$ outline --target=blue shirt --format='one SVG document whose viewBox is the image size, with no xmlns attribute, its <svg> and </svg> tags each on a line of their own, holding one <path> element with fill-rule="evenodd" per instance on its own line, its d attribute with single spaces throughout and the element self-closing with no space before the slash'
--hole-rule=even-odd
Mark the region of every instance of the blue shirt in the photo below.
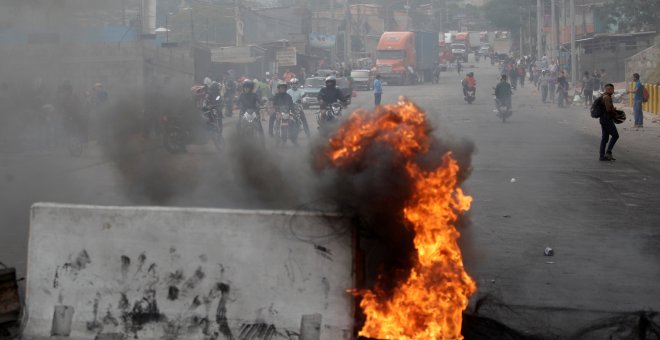
<svg viewBox="0 0 660 340">
<path fill-rule="evenodd" d="M 642 101 L 643 99 L 643 86 L 641 82 L 641 81 L 638 80 L 635 84 L 635 89 L 634 100 L 637 101 Z"/>
<path fill-rule="evenodd" d="M 373 84 L 374 94 L 382 94 L 382 84 L 380 79 L 375 79 Z"/>
</svg>

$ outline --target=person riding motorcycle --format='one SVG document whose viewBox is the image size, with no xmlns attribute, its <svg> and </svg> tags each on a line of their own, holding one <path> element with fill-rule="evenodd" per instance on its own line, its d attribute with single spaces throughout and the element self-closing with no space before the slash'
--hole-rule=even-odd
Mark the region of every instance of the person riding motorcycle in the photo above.
<svg viewBox="0 0 660 340">
<path fill-rule="evenodd" d="M 467 93 L 468 89 L 473 89 L 475 97 L 476 97 L 476 80 L 474 77 L 474 73 L 470 71 L 462 81 L 461 83 L 462 83 L 464 97 L 467 97 Z"/>
<path fill-rule="evenodd" d="M 277 85 L 277 92 L 272 100 L 273 104 L 273 109 L 270 115 L 269 126 L 269 135 L 272 137 L 274 133 L 273 129 L 276 118 L 277 110 L 282 107 L 286 107 L 291 112 L 295 110 L 294 102 L 291 96 L 287 93 L 288 87 L 287 83 L 280 81 Z"/>
<path fill-rule="evenodd" d="M 496 86 L 495 91 L 495 95 L 497 99 L 502 105 L 506 105 L 507 110 L 511 110 L 511 103 L 512 89 L 511 85 L 507 81 L 507 76 L 502 74 L 500 83 Z"/>
<path fill-rule="evenodd" d="M 318 99 L 321 111 L 327 109 L 330 105 L 339 101 L 346 107 L 347 100 L 342 93 L 341 90 L 336 87 L 337 82 L 335 76 L 330 76 L 325 79 L 325 87 L 321 89 L 318 95 Z"/>
<path fill-rule="evenodd" d="M 58 86 L 56 94 L 55 108 L 61 120 L 62 126 L 65 132 L 79 134 L 82 138 L 87 138 L 87 120 L 83 112 L 81 103 L 78 97 L 74 94 L 72 85 L 67 80 L 64 83 Z"/>
<path fill-rule="evenodd" d="M 263 140 L 263 128 L 262 128 L 259 110 L 259 103 L 260 105 L 259 96 L 254 92 L 255 84 L 250 80 L 245 80 L 242 85 L 242 92 L 238 99 L 240 111 L 241 115 L 247 111 L 252 111 L 256 112 L 257 116 L 256 123 L 258 127 L 257 131 Z M 244 119 L 239 119 L 237 126 L 240 132 L 242 121 Z"/>
<path fill-rule="evenodd" d="M 286 92 L 291 96 L 294 103 L 299 103 L 304 95 L 304 90 L 299 87 L 299 82 L 297 78 L 292 78 L 289 84 L 291 88 Z M 297 107 L 300 111 L 300 115 L 302 122 L 304 131 L 309 139 L 310 135 L 308 124 L 304 112 L 299 105 L 295 107 Z"/>
<path fill-rule="evenodd" d="M 287 90 L 287 94 L 289 94 L 292 98 L 293 102 L 295 103 L 301 100 L 304 94 L 304 90 L 303 89 L 299 87 L 299 82 L 297 78 L 294 78 L 289 81 L 289 87 L 291 87 Z"/>
</svg>

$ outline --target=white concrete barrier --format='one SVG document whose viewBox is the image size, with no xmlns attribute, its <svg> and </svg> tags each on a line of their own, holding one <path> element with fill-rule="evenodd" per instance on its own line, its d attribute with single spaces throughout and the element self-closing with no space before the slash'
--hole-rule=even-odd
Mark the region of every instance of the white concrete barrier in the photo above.
<svg viewBox="0 0 660 340">
<path fill-rule="evenodd" d="M 186 208 L 76 206 L 43 203 L 32 206 L 27 275 L 25 339 L 38 339 L 58 336 L 73 339 L 287 339 L 298 339 L 302 315 L 321 314 L 320 340 L 350 339 L 353 325 L 353 299 L 345 290 L 353 286 L 353 253 L 351 228 L 348 220 L 337 215 L 283 211 L 256 211 Z"/>
</svg>

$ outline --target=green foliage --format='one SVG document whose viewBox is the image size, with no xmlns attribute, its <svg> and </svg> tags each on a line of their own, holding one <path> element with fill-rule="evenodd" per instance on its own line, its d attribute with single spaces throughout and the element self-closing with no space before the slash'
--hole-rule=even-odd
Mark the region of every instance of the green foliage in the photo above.
<svg viewBox="0 0 660 340">
<path fill-rule="evenodd" d="M 654 0 L 617 0 L 604 6 L 603 10 L 607 15 L 610 24 L 617 27 L 619 32 L 645 31 L 654 30 L 657 32 L 660 27 L 660 21 L 658 18 L 660 15 L 660 1 Z"/>
<path fill-rule="evenodd" d="M 489 21 L 495 29 L 507 29 L 513 31 L 517 30 L 520 25 L 521 17 L 521 6 L 522 4 L 520 0 L 491 0 L 485 4 L 483 8 L 485 19 Z"/>
</svg>

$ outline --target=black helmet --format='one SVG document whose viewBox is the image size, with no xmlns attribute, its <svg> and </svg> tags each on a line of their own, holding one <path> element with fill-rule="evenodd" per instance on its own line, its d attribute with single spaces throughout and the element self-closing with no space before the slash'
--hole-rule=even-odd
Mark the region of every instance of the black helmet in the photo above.
<svg viewBox="0 0 660 340">
<path fill-rule="evenodd" d="M 288 89 L 288 85 L 287 83 L 283 81 L 279 81 L 277 84 L 277 89 L 279 90 L 281 88 Z"/>
<path fill-rule="evenodd" d="M 243 89 L 246 89 L 253 90 L 255 86 L 254 82 L 248 79 L 249 80 L 245 80 L 242 85 Z"/>
<path fill-rule="evenodd" d="M 336 86 L 336 78 L 333 76 L 328 76 L 325 80 L 326 87 L 327 86 Z"/>
<path fill-rule="evenodd" d="M 501 77 L 501 81 L 502 80 L 506 81 L 507 80 L 507 76 L 506 75 L 502 75 Z"/>
</svg>

